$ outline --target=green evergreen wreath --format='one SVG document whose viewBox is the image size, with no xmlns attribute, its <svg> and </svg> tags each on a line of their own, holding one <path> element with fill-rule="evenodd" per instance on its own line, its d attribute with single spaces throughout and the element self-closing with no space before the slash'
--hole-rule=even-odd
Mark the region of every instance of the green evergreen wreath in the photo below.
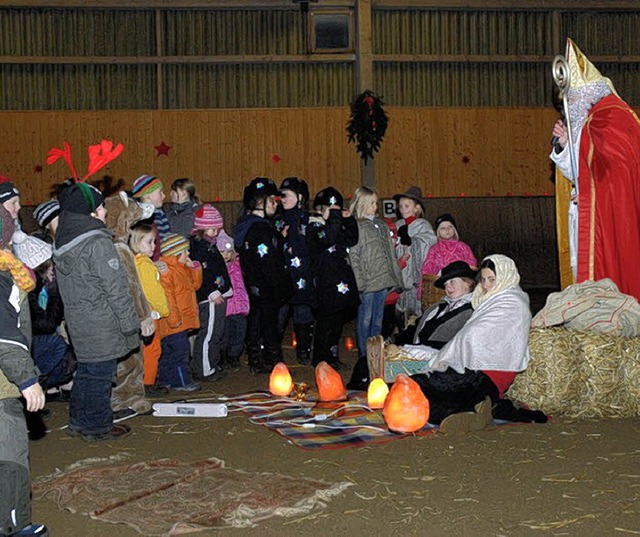
<svg viewBox="0 0 640 537">
<path fill-rule="evenodd" d="M 366 90 L 354 100 L 351 106 L 351 115 L 347 129 L 349 143 L 356 143 L 356 150 L 364 160 L 366 165 L 368 158 L 374 159 L 373 153 L 378 152 L 386 131 L 388 123 L 388 117 L 382 106 L 383 102 L 371 90 Z"/>
</svg>

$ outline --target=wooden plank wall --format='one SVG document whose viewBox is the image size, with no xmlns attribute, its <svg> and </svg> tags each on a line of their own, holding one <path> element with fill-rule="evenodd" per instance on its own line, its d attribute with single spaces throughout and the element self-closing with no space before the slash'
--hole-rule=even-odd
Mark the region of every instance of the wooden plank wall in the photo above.
<svg viewBox="0 0 640 537">
<path fill-rule="evenodd" d="M 241 199 L 243 185 L 255 175 L 266 175 L 278 181 L 289 174 L 308 178 L 312 193 L 331 183 L 346 194 L 359 186 L 360 162 L 353 144 L 347 144 L 345 128 L 349 115 L 347 108 L 224 110 L 0 112 L 0 175 L 12 176 L 23 193 L 23 203 L 32 204 L 48 198 L 52 185 L 64 179 L 68 172 L 61 160 L 51 167 L 45 164 L 47 150 L 66 140 L 72 145 L 76 167 L 82 175 L 87 166 L 86 147 L 104 138 L 123 143 L 126 149 L 122 156 L 107 167 L 103 173 L 124 181 L 127 188 L 140 173 L 153 173 L 169 183 L 178 176 L 193 178 L 203 199 L 227 201 Z M 381 196 L 388 197 L 416 183 L 432 197 L 553 195 L 548 157 L 550 131 L 556 116 L 553 111 L 538 108 L 524 109 L 405 108 L 389 106 L 390 125 L 380 153 L 375 158 L 376 183 Z M 154 147 L 162 142 L 171 147 L 168 156 L 157 156 Z"/>
</svg>

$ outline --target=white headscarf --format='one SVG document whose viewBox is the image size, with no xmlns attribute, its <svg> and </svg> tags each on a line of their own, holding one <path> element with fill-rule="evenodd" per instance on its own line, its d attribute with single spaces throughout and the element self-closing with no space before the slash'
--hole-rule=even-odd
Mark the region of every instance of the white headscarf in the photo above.
<svg viewBox="0 0 640 537">
<path fill-rule="evenodd" d="M 472 305 L 475 310 L 488 299 L 508 289 L 518 286 L 520 281 L 520 275 L 513 260 L 506 256 L 499 254 L 494 254 L 484 258 L 483 262 L 487 260 L 491 260 L 495 267 L 495 276 L 496 280 L 493 288 L 486 292 L 482 288 L 479 283 L 474 290 L 472 300 Z"/>
</svg>

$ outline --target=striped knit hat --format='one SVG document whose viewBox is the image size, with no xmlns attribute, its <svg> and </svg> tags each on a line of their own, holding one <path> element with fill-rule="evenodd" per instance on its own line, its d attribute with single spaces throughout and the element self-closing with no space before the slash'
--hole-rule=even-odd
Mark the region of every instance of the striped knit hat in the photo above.
<svg viewBox="0 0 640 537">
<path fill-rule="evenodd" d="M 181 235 L 173 233 L 169 233 L 166 237 L 161 240 L 160 250 L 161 256 L 178 256 L 184 251 L 188 251 L 190 244 L 188 239 Z"/>
<path fill-rule="evenodd" d="M 143 174 L 136 179 L 133 184 L 132 190 L 132 194 L 134 198 L 138 198 L 152 193 L 163 188 L 162 182 L 156 177 L 151 175 Z"/>
<path fill-rule="evenodd" d="M 17 196 L 19 196 L 19 192 L 12 181 L 7 177 L 0 176 L 0 203 L 3 203 Z"/>
<path fill-rule="evenodd" d="M 60 205 L 57 199 L 52 199 L 37 206 L 33 213 L 33 217 L 37 222 L 40 227 L 45 228 L 55 217 L 59 216 L 60 210 Z"/>
<path fill-rule="evenodd" d="M 195 214 L 195 218 L 192 233 L 197 230 L 214 229 L 221 229 L 223 226 L 223 218 L 219 211 L 211 204 L 204 204 Z"/>
</svg>

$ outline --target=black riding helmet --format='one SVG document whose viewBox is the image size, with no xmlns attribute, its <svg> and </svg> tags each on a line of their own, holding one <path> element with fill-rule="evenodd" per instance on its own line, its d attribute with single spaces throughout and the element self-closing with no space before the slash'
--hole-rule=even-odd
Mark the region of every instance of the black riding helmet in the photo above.
<svg viewBox="0 0 640 537">
<path fill-rule="evenodd" d="M 308 203 L 310 194 L 309 193 L 309 189 L 307 183 L 302 179 L 298 177 L 286 177 L 282 182 L 280 186 L 280 191 L 289 190 L 300 196 L 300 200 L 299 203 L 304 206 Z"/>
<path fill-rule="evenodd" d="M 256 177 L 244 188 L 243 199 L 244 208 L 251 211 L 255 209 L 258 201 L 266 198 L 272 195 L 277 196 L 279 195 L 279 191 L 275 183 L 271 179 L 263 177 Z"/>
<path fill-rule="evenodd" d="M 338 205 L 342 210 L 344 201 L 342 196 L 338 190 L 332 187 L 327 187 L 316 194 L 314 199 L 313 206 L 316 207 L 323 205 L 325 206 Z"/>
</svg>

